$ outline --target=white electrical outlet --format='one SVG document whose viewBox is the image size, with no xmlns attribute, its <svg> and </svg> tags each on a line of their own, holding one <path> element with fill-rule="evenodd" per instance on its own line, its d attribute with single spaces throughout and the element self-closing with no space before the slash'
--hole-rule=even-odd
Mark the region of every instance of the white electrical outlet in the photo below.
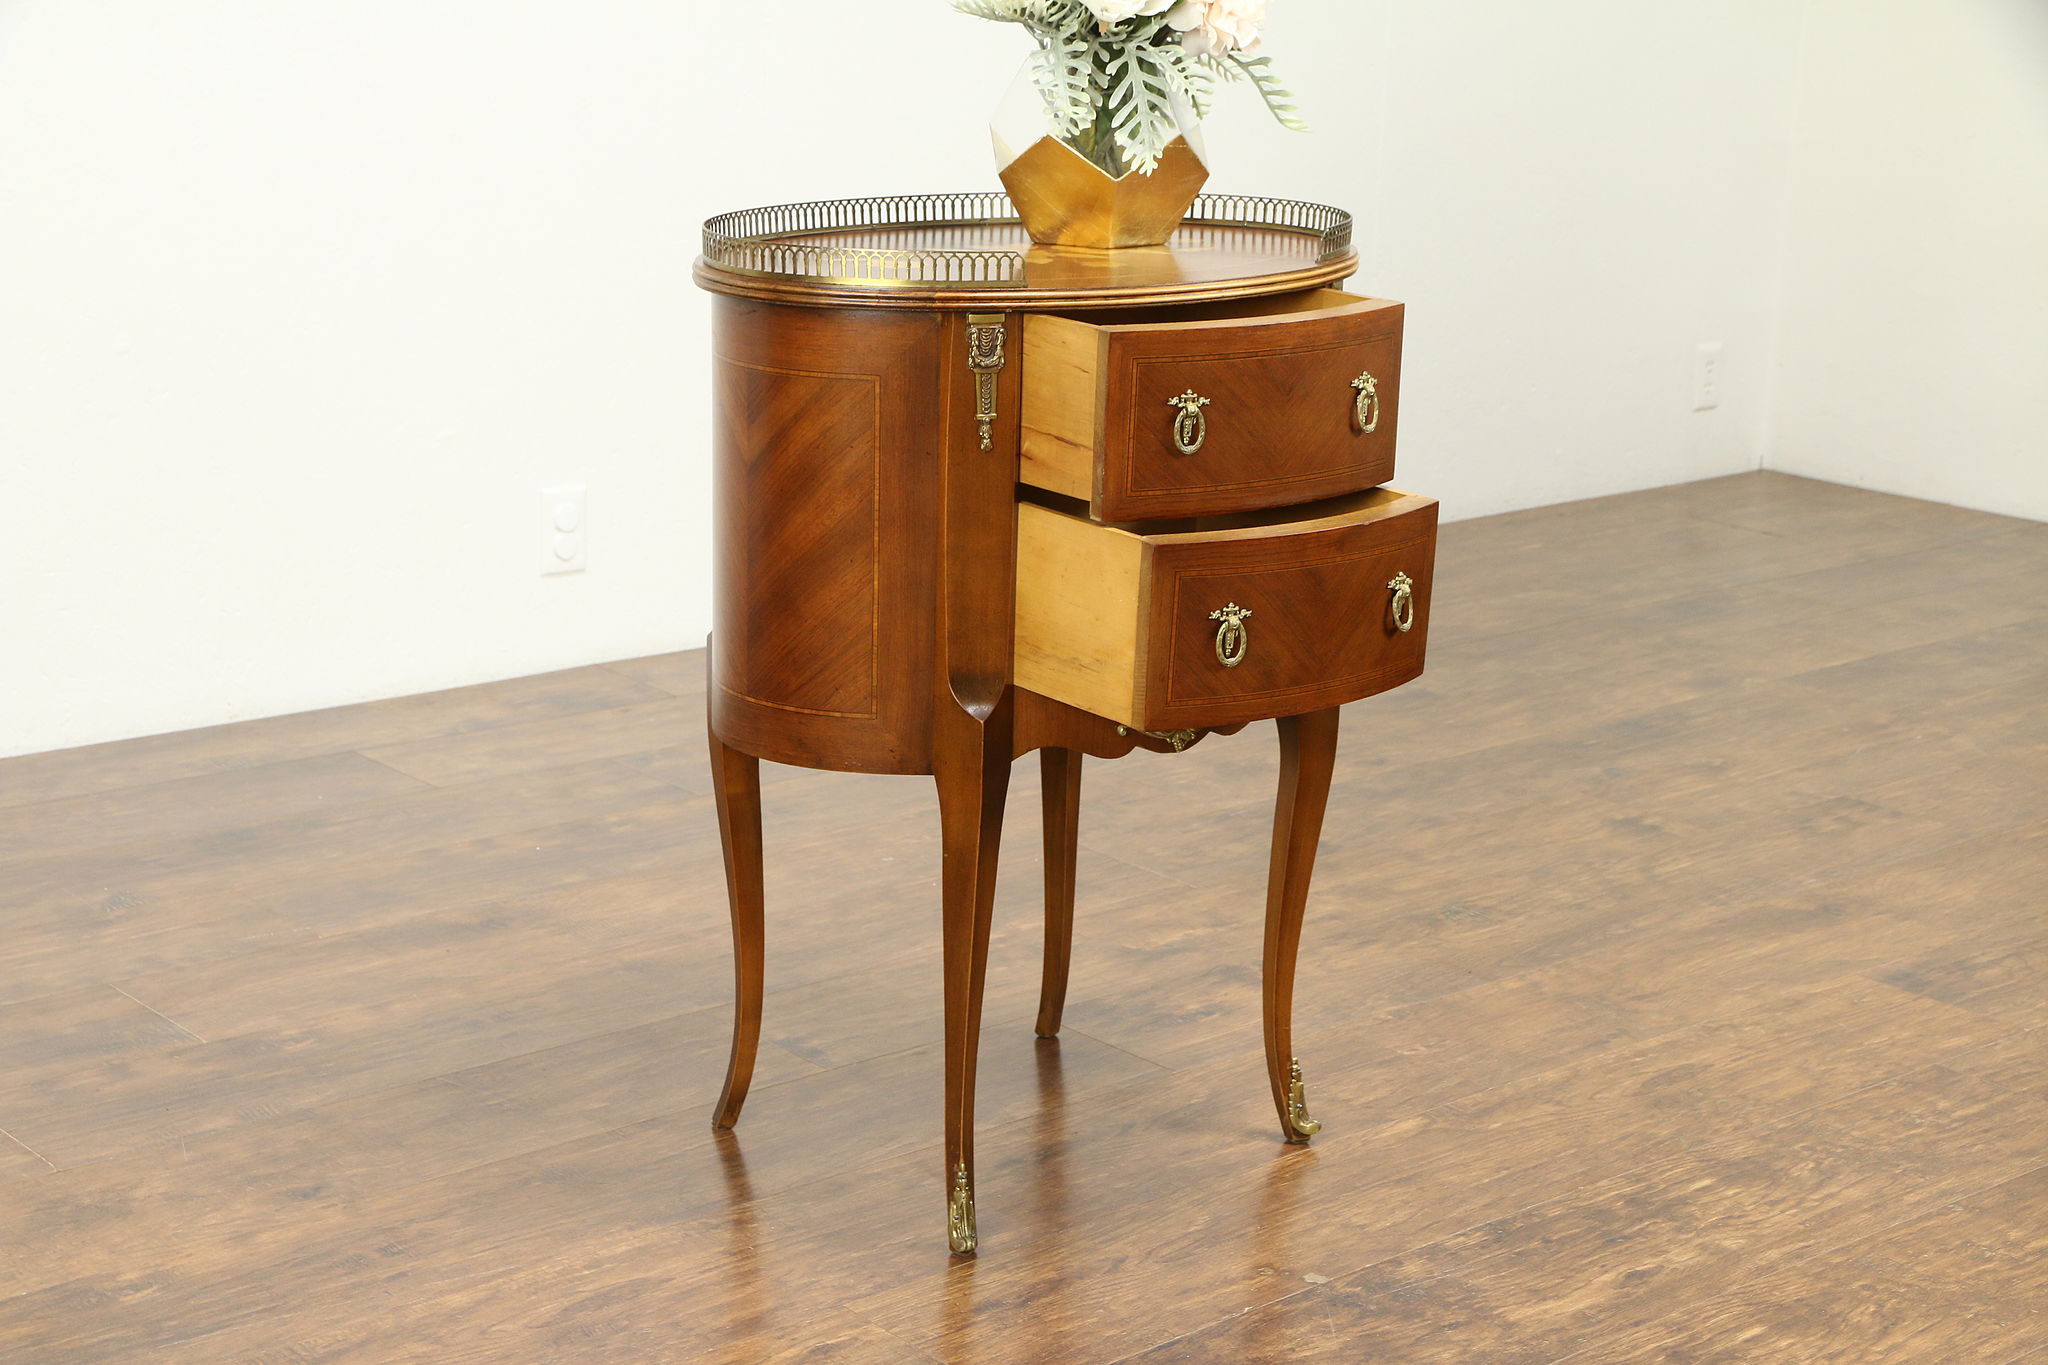
<svg viewBox="0 0 2048 1365">
<path fill-rule="evenodd" d="M 1699 343 L 1696 349 L 1693 383 L 1692 407 L 1695 412 L 1718 408 L 1718 381 L 1723 347 L 1720 342 Z"/>
<path fill-rule="evenodd" d="M 587 567 L 587 486 L 578 484 L 542 487 L 539 492 L 542 541 L 542 575 L 578 572 Z"/>
</svg>

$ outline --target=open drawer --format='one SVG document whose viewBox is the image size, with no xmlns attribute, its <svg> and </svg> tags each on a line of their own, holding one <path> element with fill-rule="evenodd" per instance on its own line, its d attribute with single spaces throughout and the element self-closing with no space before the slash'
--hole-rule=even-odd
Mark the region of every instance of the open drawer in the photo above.
<svg viewBox="0 0 2048 1365">
<path fill-rule="evenodd" d="M 1292 505 L 1375 487 L 1393 476 L 1404 305 L 1323 289 L 1204 307 L 1079 317 L 1032 313 L 1023 319 L 1021 481 L 1088 502 L 1101 520 L 1125 521 L 1210 515 Z"/>
<path fill-rule="evenodd" d="M 1422 672 L 1438 513 L 1436 500 L 1382 487 L 1295 511 L 1299 519 L 1262 522 L 1248 517 L 1193 531 L 1145 535 L 1030 503 L 1019 505 L 1015 681 L 1024 688 L 1142 730 L 1194 729 L 1304 712 L 1352 701 L 1410 680 Z"/>
</svg>

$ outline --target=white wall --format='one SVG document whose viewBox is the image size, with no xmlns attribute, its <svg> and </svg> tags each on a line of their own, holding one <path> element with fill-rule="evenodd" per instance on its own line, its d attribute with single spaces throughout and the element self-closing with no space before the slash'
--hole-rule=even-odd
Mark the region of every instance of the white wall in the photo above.
<svg viewBox="0 0 2048 1365">
<path fill-rule="evenodd" d="M 11 522 L 0 587 L 0 755 L 393 695 L 700 643 L 707 623 L 705 301 L 688 279 L 699 220 L 722 208 L 833 195 L 993 185 L 983 120 L 1022 52 L 1020 34 L 951 15 L 940 0 L 723 6 L 676 0 L 0 0 L 0 501 Z M 1361 217 L 1359 288 L 1410 302 L 1402 477 L 1464 516 L 1754 468 L 1762 459 L 1798 43 L 1796 6 L 1737 0 L 1698 13 L 1632 1 L 1275 0 L 1270 42 L 1319 131 L 1286 135 L 1242 96 L 1210 127 L 1216 187 L 1342 202 Z M 550 481 L 591 485 L 590 570 L 541 578 L 535 496 Z M 1726 344 L 1722 408 L 1689 411 L 1691 353 L 1701 339 Z"/>
<path fill-rule="evenodd" d="M 2048 519 L 2048 3 L 2034 0 L 1812 0 L 1790 197 L 1772 469 L 2017 515 Z"/>
<path fill-rule="evenodd" d="M 0 19 L 0 496 L 9 527 L 0 584 L 0 753 L 53 747 L 404 693 L 670 647 L 701 631 L 704 521 L 697 448 L 702 424 L 676 382 L 693 357 L 688 262 L 693 213 L 689 22 L 674 4 L 261 0 L 3 0 Z M 594 535 L 589 572 L 541 579 L 537 487 L 548 481 L 589 481 Z"/>
</svg>

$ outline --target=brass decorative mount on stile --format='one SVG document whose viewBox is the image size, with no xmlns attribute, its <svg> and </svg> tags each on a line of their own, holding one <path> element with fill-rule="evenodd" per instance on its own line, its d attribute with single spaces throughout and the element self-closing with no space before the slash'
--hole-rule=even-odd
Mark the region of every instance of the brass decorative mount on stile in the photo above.
<svg viewBox="0 0 2048 1365">
<path fill-rule="evenodd" d="M 976 378 L 976 420 L 978 425 L 980 450 L 993 450 L 992 425 L 997 416 L 997 378 L 1004 365 L 1005 326 L 1002 314 L 969 314 L 967 330 L 968 363 Z"/>
</svg>

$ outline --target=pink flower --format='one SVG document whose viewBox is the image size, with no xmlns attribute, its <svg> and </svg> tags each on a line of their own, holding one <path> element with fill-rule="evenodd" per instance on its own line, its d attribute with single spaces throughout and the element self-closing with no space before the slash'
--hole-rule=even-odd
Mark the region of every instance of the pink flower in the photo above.
<svg viewBox="0 0 2048 1365">
<path fill-rule="evenodd" d="M 1260 28 L 1265 18 L 1268 0 L 1179 0 L 1167 14 L 1167 23 L 1180 33 L 1183 46 L 1197 55 L 1222 56 L 1234 51 L 1247 52 L 1256 50 L 1260 43 Z"/>
</svg>

